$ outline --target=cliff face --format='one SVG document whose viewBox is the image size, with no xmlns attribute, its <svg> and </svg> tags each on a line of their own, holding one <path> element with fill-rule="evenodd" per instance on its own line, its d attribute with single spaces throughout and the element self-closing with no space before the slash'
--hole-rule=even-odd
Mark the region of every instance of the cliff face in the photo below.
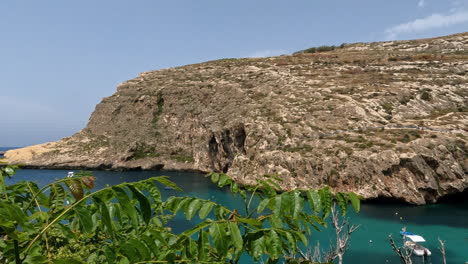
<svg viewBox="0 0 468 264">
<path fill-rule="evenodd" d="M 48 168 L 152 169 L 187 169 L 225 172 L 241 183 L 251 184 L 264 174 L 278 174 L 284 181 L 281 186 L 285 189 L 328 186 L 343 191 L 353 191 L 368 198 L 390 197 L 417 204 L 436 201 L 441 196 L 462 191 L 468 187 L 468 32 L 441 38 L 410 41 L 349 44 L 334 51 L 310 54 L 305 53 L 270 58 L 228 59 L 142 73 L 136 78 L 119 85 L 115 94 L 102 100 L 97 106 L 86 128 L 71 137 L 59 141 L 7 152 L 5 156 L 8 162 Z"/>
</svg>

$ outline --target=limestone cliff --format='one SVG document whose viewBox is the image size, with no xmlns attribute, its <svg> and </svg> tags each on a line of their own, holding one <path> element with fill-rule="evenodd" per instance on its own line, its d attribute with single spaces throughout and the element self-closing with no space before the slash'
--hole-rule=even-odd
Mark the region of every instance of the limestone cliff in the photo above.
<svg viewBox="0 0 468 264">
<path fill-rule="evenodd" d="M 468 114 L 468 33 L 432 39 L 349 44 L 328 52 L 296 54 L 269 58 L 225 59 L 180 67 L 147 72 L 119 85 L 115 94 L 102 100 L 93 113 L 86 128 L 71 137 L 55 142 L 6 152 L 7 162 L 25 164 L 31 167 L 56 168 L 122 169 L 180 169 L 225 172 L 241 183 L 250 184 L 265 174 L 277 174 L 284 179 L 283 189 L 329 186 L 341 191 L 353 191 L 368 198 L 390 197 L 417 204 L 432 202 L 445 195 L 463 191 L 468 185 L 468 148 L 467 144 Z"/>
</svg>

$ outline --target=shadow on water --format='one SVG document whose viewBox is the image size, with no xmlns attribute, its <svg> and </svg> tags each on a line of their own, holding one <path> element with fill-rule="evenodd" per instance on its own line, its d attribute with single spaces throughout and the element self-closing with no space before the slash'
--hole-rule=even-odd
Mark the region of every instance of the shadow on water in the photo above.
<svg viewBox="0 0 468 264">
<path fill-rule="evenodd" d="M 467 200 L 468 202 L 468 188 L 462 192 L 449 195 L 446 196 L 440 199 L 439 202 L 445 204 L 464 205 L 466 209 L 468 206 L 466 203 Z"/>
<path fill-rule="evenodd" d="M 362 205 L 362 210 L 360 214 L 366 217 L 391 221 L 399 222 L 403 219 L 408 223 L 419 225 L 441 225 L 468 228 L 468 202 L 468 189 L 463 192 L 445 197 L 436 204 L 422 205 L 419 206 L 404 204 L 398 201 L 386 199 L 377 199 L 365 202 Z"/>
</svg>

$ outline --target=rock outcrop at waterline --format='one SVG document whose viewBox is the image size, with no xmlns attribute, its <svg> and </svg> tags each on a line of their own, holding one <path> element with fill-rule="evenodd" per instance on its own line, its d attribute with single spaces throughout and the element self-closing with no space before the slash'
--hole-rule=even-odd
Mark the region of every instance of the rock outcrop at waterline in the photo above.
<svg viewBox="0 0 468 264">
<path fill-rule="evenodd" d="M 445 195 L 463 191 L 468 185 L 468 148 L 467 144 L 468 114 L 468 32 L 435 39 L 349 44 L 332 51 L 311 54 L 305 53 L 267 58 L 225 59 L 180 67 L 147 72 L 119 85 L 115 94 L 102 100 L 93 113 L 86 128 L 72 136 L 59 141 L 6 152 L 6 160 L 11 163 L 20 163 L 31 167 L 56 168 L 121 169 L 176 169 L 225 172 L 240 183 L 251 184 L 264 174 L 278 174 L 284 181 L 280 186 L 285 189 L 330 186 L 336 190 L 357 192 L 367 198 L 386 197 L 398 199 L 417 204 L 432 202 Z"/>
</svg>

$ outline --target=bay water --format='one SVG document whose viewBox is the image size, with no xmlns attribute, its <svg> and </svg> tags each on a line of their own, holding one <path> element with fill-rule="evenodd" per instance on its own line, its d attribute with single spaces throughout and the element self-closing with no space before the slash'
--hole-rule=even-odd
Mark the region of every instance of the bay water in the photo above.
<svg viewBox="0 0 468 264">
<path fill-rule="evenodd" d="M 435 264 L 442 263 L 441 255 L 439 251 L 437 239 L 440 238 L 446 242 L 447 263 L 468 263 L 468 200 L 465 190 L 465 195 L 460 195 L 457 199 L 432 205 L 416 206 L 384 201 L 376 202 L 365 202 L 361 204 L 361 211 L 357 214 L 350 208 L 347 215 L 350 223 L 361 226 L 353 234 L 350 241 L 350 247 L 344 257 L 344 263 L 351 264 L 374 263 L 400 263 L 399 259 L 392 250 L 388 241 L 388 235 L 393 233 L 393 237 L 397 244 L 401 242 L 399 232 L 402 227 L 406 227 L 407 231 L 422 235 L 426 240 L 425 246 L 432 251 L 432 256 L 426 259 L 419 257 L 413 257 L 414 263 L 424 263 Z M 237 209 L 241 212 L 244 207 L 242 199 L 231 194 L 227 188 L 221 189 L 211 183 L 209 179 L 198 173 L 170 171 L 94 171 L 93 173 L 96 178 L 96 190 L 109 185 L 114 185 L 123 182 L 131 182 L 146 179 L 150 177 L 166 175 L 182 189 L 182 193 L 172 190 L 167 190 L 161 187 L 161 191 L 166 198 L 173 195 L 190 196 L 211 200 L 222 204 L 232 209 Z M 11 183 L 24 180 L 36 181 L 41 187 L 57 179 L 63 179 L 67 174 L 68 170 L 35 170 L 25 169 L 18 171 L 16 175 L 6 183 Z M 333 242 L 335 235 L 334 230 L 330 227 L 313 233 L 311 237 L 325 247 Z M 177 233 L 190 228 L 191 224 L 181 214 L 171 224 L 173 231 Z M 245 258 L 242 263 L 254 263 L 249 258 Z"/>
</svg>

